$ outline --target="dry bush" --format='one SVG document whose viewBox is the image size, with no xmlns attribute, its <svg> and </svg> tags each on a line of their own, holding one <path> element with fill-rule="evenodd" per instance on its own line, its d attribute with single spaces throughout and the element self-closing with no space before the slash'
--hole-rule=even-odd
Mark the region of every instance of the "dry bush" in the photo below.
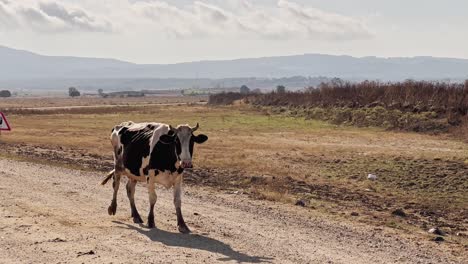
<svg viewBox="0 0 468 264">
<path fill-rule="evenodd" d="M 468 143 L 468 115 L 467 115 L 462 118 L 462 121 L 460 125 L 456 127 L 451 128 L 451 134 L 452 134 L 464 141 Z M 468 164 L 468 158 L 467 160 L 467 166 Z"/>
<path fill-rule="evenodd" d="M 461 84 L 456 84 L 437 82 L 422 82 L 409 81 L 398 83 L 385 83 L 364 81 L 360 83 L 346 83 L 322 84 L 316 88 L 310 88 L 303 92 L 291 92 L 284 94 L 273 93 L 262 95 L 249 96 L 249 101 L 254 104 L 276 106 L 341 107 L 359 108 L 381 106 L 390 109 L 397 109 L 407 112 L 417 112 L 434 111 L 438 113 L 452 112 L 461 115 L 466 115 L 468 111 L 468 86 Z"/>
<path fill-rule="evenodd" d="M 357 108 L 381 106 L 390 109 L 397 109 L 407 112 L 417 112 L 434 111 L 437 113 L 445 113 L 449 111 L 461 115 L 466 115 L 468 112 L 468 80 L 465 84 L 455 83 L 415 81 L 411 81 L 392 83 L 384 83 L 373 81 L 366 81 L 359 83 L 323 83 L 316 88 L 310 87 L 304 92 L 294 92 L 244 95 L 239 93 L 223 93 L 210 96 L 209 104 L 229 104 L 236 100 L 247 98 L 249 102 L 255 105 L 272 106 L 294 106 L 317 107 L 344 107 Z"/>
<path fill-rule="evenodd" d="M 223 92 L 218 94 L 210 95 L 209 98 L 208 104 L 215 105 L 228 105 L 232 104 L 236 101 L 245 98 L 248 94 L 244 94 L 231 92 L 225 93 L 227 92 Z"/>
<path fill-rule="evenodd" d="M 421 81 L 409 81 L 393 83 L 385 83 L 373 81 L 366 81 L 359 83 L 339 82 L 323 83 L 316 88 L 312 87 L 300 92 L 296 92 L 243 95 L 238 93 L 220 94 L 210 96 L 209 104 L 230 104 L 235 100 L 243 99 L 250 104 L 257 106 L 266 106 L 279 108 L 272 112 L 284 113 L 287 108 L 296 116 L 330 121 L 336 124 L 350 124 L 360 126 L 377 126 L 415 131 L 446 131 L 448 127 L 461 125 L 468 112 L 468 80 L 465 84 L 457 83 L 431 82 Z"/>
</svg>

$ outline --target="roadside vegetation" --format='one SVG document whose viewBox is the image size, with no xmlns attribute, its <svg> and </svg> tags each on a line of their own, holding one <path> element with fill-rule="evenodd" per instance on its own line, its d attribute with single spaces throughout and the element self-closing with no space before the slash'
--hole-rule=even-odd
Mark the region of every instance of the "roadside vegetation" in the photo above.
<svg viewBox="0 0 468 264">
<path fill-rule="evenodd" d="M 410 81 L 398 83 L 386 83 L 366 81 L 359 83 L 351 83 L 338 81 L 324 83 L 316 87 L 310 87 L 304 91 L 292 92 L 280 91 L 264 94 L 224 93 L 210 96 L 209 103 L 213 105 L 227 105 L 241 101 L 273 114 L 279 114 L 327 121 L 336 124 L 352 125 L 362 127 L 380 127 L 391 129 L 420 132 L 447 132 L 454 128 L 465 132 L 468 125 L 468 80 L 465 84 L 436 82 Z"/>
</svg>

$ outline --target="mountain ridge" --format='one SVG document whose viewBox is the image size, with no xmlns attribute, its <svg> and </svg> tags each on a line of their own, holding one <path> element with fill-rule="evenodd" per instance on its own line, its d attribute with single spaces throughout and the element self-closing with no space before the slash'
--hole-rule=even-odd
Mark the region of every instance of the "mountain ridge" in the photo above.
<svg viewBox="0 0 468 264">
<path fill-rule="evenodd" d="M 468 58 L 444 57 L 424 55 L 414 56 L 398 56 L 394 57 L 376 56 L 371 55 L 365 56 L 355 56 L 343 54 L 338 55 L 318 53 L 309 53 L 286 55 L 267 56 L 251 57 L 244 57 L 232 59 L 219 59 L 215 60 L 211 59 L 203 60 L 198 60 L 182 62 L 172 63 L 138 63 L 119 59 L 103 57 L 92 57 L 86 56 L 84 57 L 68 55 L 47 55 L 43 54 L 22 49 L 18 49 L 9 47 L 8 46 L 0 45 L 0 52 L 2 48 L 3 49 L 15 51 L 28 53 L 33 55 L 45 57 L 60 58 L 92 59 L 110 60 L 135 65 L 139 65 L 143 66 L 148 65 L 159 65 L 157 66 L 169 65 L 186 64 L 204 62 L 230 62 L 244 60 L 268 59 L 271 58 L 286 58 L 290 57 L 311 56 L 321 56 L 338 57 L 358 59 L 380 59 L 389 60 L 410 59 L 438 59 L 447 60 L 468 61 Z"/>
<path fill-rule="evenodd" d="M 13 49 L 5 46 L 0 46 L 0 88 L 6 86 L 14 88 L 38 88 L 33 81 L 41 80 L 40 86 L 60 86 L 61 80 L 74 80 L 75 85 L 80 85 L 81 80 L 98 80 L 95 86 L 99 87 L 99 80 L 110 79 L 114 80 L 125 79 L 130 80 L 153 79 L 222 79 L 255 77 L 260 78 L 278 78 L 299 76 L 310 77 L 336 77 L 353 81 L 365 80 L 400 81 L 407 79 L 448 80 L 460 81 L 468 78 L 468 59 L 436 57 L 428 56 L 402 57 L 391 57 L 387 58 L 374 56 L 356 57 L 345 55 L 332 55 L 312 53 L 296 55 L 232 59 L 234 60 L 207 60 L 168 64 L 140 64 L 109 58 L 101 58 L 66 56 L 47 56 L 24 50 Z M 154 88 L 150 81 L 146 85 L 148 89 Z"/>
</svg>

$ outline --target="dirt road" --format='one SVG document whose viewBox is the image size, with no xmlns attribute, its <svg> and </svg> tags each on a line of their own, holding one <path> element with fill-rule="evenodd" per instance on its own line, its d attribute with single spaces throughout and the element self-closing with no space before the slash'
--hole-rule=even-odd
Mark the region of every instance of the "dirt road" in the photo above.
<svg viewBox="0 0 468 264">
<path fill-rule="evenodd" d="M 121 188 L 117 216 L 107 216 L 107 207 L 111 198 L 111 187 L 97 185 L 102 175 L 93 173 L 22 162 L 0 159 L 0 263 L 225 263 L 259 263 L 263 262 L 286 263 L 463 263 L 463 258 L 452 256 L 448 244 L 405 238 L 388 229 L 339 222 L 304 208 L 252 200 L 244 195 L 231 193 L 220 193 L 204 188 L 186 187 L 183 201 L 183 208 L 186 220 L 193 232 L 187 236 L 177 232 L 175 211 L 173 207 L 171 190 L 157 189 L 158 199 L 156 206 L 156 229 L 150 230 L 143 225 L 133 224 L 123 184 Z M 140 184 L 136 195 L 137 205 L 145 222 L 148 203 L 146 189 Z"/>
</svg>

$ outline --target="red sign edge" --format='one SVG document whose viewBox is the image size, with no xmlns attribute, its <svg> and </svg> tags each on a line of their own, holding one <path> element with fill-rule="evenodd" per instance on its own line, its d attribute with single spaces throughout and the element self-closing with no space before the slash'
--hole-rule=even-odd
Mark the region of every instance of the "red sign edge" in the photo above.
<svg viewBox="0 0 468 264">
<path fill-rule="evenodd" d="M 7 127 L 8 128 L 4 129 L 0 128 L 0 130 L 7 131 L 11 131 L 11 128 L 3 112 L 0 112 L 0 114 L 2 117 L 2 119 L 5 123 Z"/>
</svg>

